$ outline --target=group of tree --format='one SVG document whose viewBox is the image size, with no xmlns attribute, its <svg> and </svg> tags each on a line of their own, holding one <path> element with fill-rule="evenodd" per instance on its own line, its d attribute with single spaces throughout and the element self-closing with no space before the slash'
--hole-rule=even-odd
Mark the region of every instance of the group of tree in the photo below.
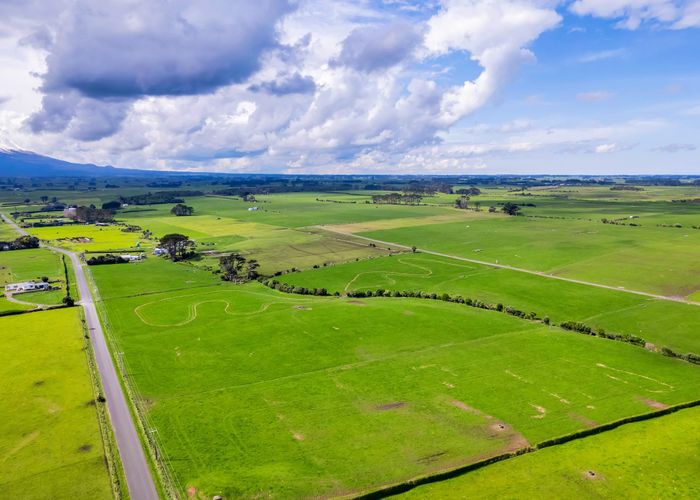
<svg viewBox="0 0 700 500">
<path fill-rule="evenodd" d="M 93 257 L 87 260 L 87 264 L 91 266 L 97 265 L 118 264 L 125 263 L 129 262 L 118 255 L 108 254 Z"/>
<path fill-rule="evenodd" d="M 4 242 L 0 241 L 0 251 L 7 250 L 18 250 L 38 248 L 39 246 L 39 240 L 37 237 L 26 235 L 19 237 L 12 241 Z"/>
<path fill-rule="evenodd" d="M 462 197 L 456 199 L 455 202 L 455 208 L 467 210 L 468 206 L 469 196 L 465 195 L 460 196 Z"/>
<path fill-rule="evenodd" d="M 106 202 L 102 204 L 102 209 L 109 210 L 117 210 L 121 208 L 122 207 L 122 203 L 121 202 L 117 200 L 113 200 L 113 201 Z"/>
<path fill-rule="evenodd" d="M 194 208 L 181 203 L 177 203 L 171 210 L 170 213 L 176 216 L 190 216 L 194 213 Z"/>
<path fill-rule="evenodd" d="M 330 295 L 326 288 L 311 288 L 301 287 L 279 282 L 279 281 L 271 279 L 263 281 L 263 284 L 273 289 L 287 293 L 291 293 L 305 295 L 327 296 Z M 337 291 L 334 295 L 340 295 Z"/>
<path fill-rule="evenodd" d="M 515 216 L 519 215 L 520 210 L 520 206 L 511 202 L 507 202 L 501 207 L 502 212 L 510 216 Z"/>
<path fill-rule="evenodd" d="M 150 192 L 126 197 L 122 196 L 119 197 L 119 201 L 123 204 L 141 205 L 160 204 L 183 203 L 184 201 L 183 197 L 200 196 L 204 194 L 202 191 L 188 190 L 179 190 L 177 191 L 168 191 Z"/>
<path fill-rule="evenodd" d="M 474 187 L 470 187 L 468 188 L 461 188 L 454 191 L 456 195 L 457 194 L 471 196 L 476 196 L 481 194 L 481 192 L 479 188 Z"/>
<path fill-rule="evenodd" d="M 256 279 L 258 275 L 257 269 L 259 268 L 259 263 L 254 259 L 247 259 L 239 253 L 234 252 L 228 255 L 221 256 L 219 260 L 220 271 L 222 280 L 240 283 L 247 281 Z"/>
<path fill-rule="evenodd" d="M 422 200 L 422 195 L 415 193 L 401 193 L 396 192 L 392 193 L 372 195 L 372 203 L 376 204 L 411 205 L 418 205 Z"/>
<path fill-rule="evenodd" d="M 99 222 L 112 222 L 114 219 L 114 212 L 110 210 L 96 208 L 93 204 L 90 206 L 85 206 L 77 207 L 74 214 L 67 216 L 70 218 L 80 222 L 92 223 Z"/>
<path fill-rule="evenodd" d="M 172 233 L 164 236 L 159 240 L 159 246 L 165 250 L 173 262 L 174 261 L 180 261 L 191 257 L 195 255 L 194 249 L 195 243 L 194 241 L 190 240 L 188 236 L 176 233 Z"/>
</svg>

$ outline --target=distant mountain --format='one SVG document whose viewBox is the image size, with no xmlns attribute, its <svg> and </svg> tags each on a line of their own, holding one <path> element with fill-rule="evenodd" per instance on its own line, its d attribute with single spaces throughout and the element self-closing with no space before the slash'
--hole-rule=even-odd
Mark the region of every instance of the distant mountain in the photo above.
<svg viewBox="0 0 700 500">
<path fill-rule="evenodd" d="M 0 149 L 0 177 L 82 177 L 89 176 L 102 177 L 107 176 L 111 177 L 122 176 L 142 176 L 161 175 L 165 172 L 118 168 L 110 166 L 99 166 L 92 164 L 81 164 L 68 162 L 26 151 Z"/>
</svg>

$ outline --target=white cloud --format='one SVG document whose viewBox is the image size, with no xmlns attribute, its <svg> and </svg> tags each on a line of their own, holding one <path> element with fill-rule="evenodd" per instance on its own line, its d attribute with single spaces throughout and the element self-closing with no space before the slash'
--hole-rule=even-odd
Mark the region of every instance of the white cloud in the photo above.
<svg viewBox="0 0 700 500">
<path fill-rule="evenodd" d="M 601 18 L 619 20 L 617 26 L 626 29 L 634 30 L 644 23 L 655 23 L 669 28 L 678 29 L 700 27 L 700 1 L 696 0 L 575 0 L 570 7 L 571 11 L 579 15 L 589 15 Z"/>
</svg>

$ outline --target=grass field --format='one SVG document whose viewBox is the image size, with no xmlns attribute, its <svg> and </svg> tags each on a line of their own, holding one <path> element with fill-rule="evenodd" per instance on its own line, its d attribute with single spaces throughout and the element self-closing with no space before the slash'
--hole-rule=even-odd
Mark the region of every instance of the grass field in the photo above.
<svg viewBox="0 0 700 500">
<path fill-rule="evenodd" d="M 107 300 L 106 305 L 111 328 L 128 364 L 127 371 L 143 398 L 150 425 L 155 427 L 166 456 L 182 488 L 194 487 L 203 494 L 236 497 L 293 497 L 350 493 L 474 461 L 484 457 L 656 407 L 692 399 L 700 390 L 700 372 L 693 366 L 620 343 L 557 331 L 506 315 L 446 303 L 412 299 L 379 299 L 353 300 L 285 295 L 257 285 L 235 286 L 227 285 Z M 99 286 L 109 277 L 96 274 Z"/>
<path fill-rule="evenodd" d="M 29 228 L 26 230 L 31 234 L 58 246 L 62 246 L 71 250 L 80 252 L 89 251 L 99 251 L 116 250 L 134 248 L 139 241 L 145 247 L 153 246 L 148 241 L 140 240 L 140 233 L 130 233 L 124 232 L 117 226 L 71 225 L 65 226 Z"/>
<path fill-rule="evenodd" d="M 597 328 L 603 328 L 609 331 L 637 335 L 659 346 L 666 346 L 681 352 L 700 352 L 700 334 L 697 329 L 700 319 L 700 307 L 681 303 L 652 299 L 637 295 L 578 284 L 426 254 L 416 253 L 369 260 L 279 276 L 278 281 L 308 288 L 326 287 L 329 291 L 342 293 L 358 290 L 406 290 L 445 293 L 476 299 L 492 304 L 505 304 L 527 312 L 534 311 L 541 317 L 548 316 L 553 322 L 580 321 Z"/>
<path fill-rule="evenodd" d="M 406 494 L 405 498 L 432 498 L 451 499 L 486 498 L 699 498 L 700 490 L 697 474 L 700 469 L 700 443 L 687 437 L 700 435 L 700 408 L 685 410 L 653 420 L 632 424 L 595 436 L 542 450 L 481 469 L 452 480 L 420 487 Z"/>
<path fill-rule="evenodd" d="M 498 263 L 561 276 L 673 296 L 688 296 L 698 291 L 700 284 L 700 230 L 674 230 L 659 228 L 620 226 L 584 221 L 537 219 L 522 217 L 495 217 L 488 219 L 363 232 L 362 236 L 484 261 Z"/>
<path fill-rule="evenodd" d="M 105 464 L 94 399 L 84 349 L 84 339 L 77 309 L 63 309 L 30 314 L 0 318 L 0 404 L 0 489 L 4 498 L 68 499 L 83 498 L 112 498 L 108 474 Z"/>
<path fill-rule="evenodd" d="M 53 305 L 60 304 L 66 293 L 65 275 L 62 261 L 61 254 L 44 248 L 37 249 L 6 251 L 0 253 L 0 286 L 4 289 L 5 284 L 24 281 L 40 281 L 42 277 L 48 277 L 50 285 L 57 290 L 16 294 L 16 299 L 32 303 Z"/>
</svg>

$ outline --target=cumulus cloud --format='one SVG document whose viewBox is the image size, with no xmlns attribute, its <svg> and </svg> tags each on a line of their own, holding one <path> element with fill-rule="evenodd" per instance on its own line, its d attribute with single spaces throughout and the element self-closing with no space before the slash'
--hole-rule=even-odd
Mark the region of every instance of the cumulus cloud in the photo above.
<svg viewBox="0 0 700 500">
<path fill-rule="evenodd" d="M 250 90 L 254 92 L 263 91 L 273 95 L 280 96 L 291 94 L 302 94 L 313 93 L 317 87 L 312 77 L 303 76 L 298 73 L 292 75 L 288 75 L 275 80 L 266 81 L 256 84 L 250 86 Z"/>
<path fill-rule="evenodd" d="M 700 1 L 696 0 L 576 0 L 571 4 L 570 9 L 573 13 L 580 15 L 589 15 L 601 18 L 618 20 L 618 27 L 626 29 L 634 30 L 644 23 L 651 23 L 676 29 L 700 27 Z"/>
<path fill-rule="evenodd" d="M 208 0 L 192 3 L 181 0 L 120 1 L 116 0 L 97 3 L 80 0 L 53 26 L 54 33 L 52 41 L 47 36 L 31 35 L 26 43 L 43 44 L 49 53 L 46 59 L 47 71 L 42 75 L 43 107 L 29 122 L 34 131 L 60 131 L 68 127 L 73 117 L 79 121 L 70 129 L 76 131 L 75 138 L 88 137 L 92 139 L 113 133 L 125 115 L 125 104 L 114 105 L 115 99 L 136 99 L 144 96 L 201 94 L 211 92 L 219 87 L 244 81 L 259 69 L 263 53 L 277 45 L 276 23 L 292 9 L 285 0 L 260 0 L 245 2 L 232 12 L 231 6 L 223 0 Z M 94 124 L 90 126 L 88 113 L 80 111 L 104 99 L 107 105 L 96 108 Z"/>
<path fill-rule="evenodd" d="M 465 51 L 484 69 L 477 78 L 447 92 L 441 103 L 442 124 L 451 124 L 482 106 L 510 81 L 523 62 L 534 62 L 536 56 L 526 47 L 543 33 L 559 25 L 561 17 L 544 2 L 521 0 L 507 0 L 496 2 L 446 0 L 443 9 L 428 22 L 428 31 L 425 38 L 425 47 L 429 55 L 440 55 L 455 51 Z"/>
<path fill-rule="evenodd" d="M 396 21 L 387 25 L 377 25 L 358 28 L 352 31 L 342 43 L 342 49 L 339 56 L 332 61 L 332 65 L 344 65 L 360 71 L 369 72 L 385 69 L 402 62 L 420 42 L 422 37 L 418 29 L 407 21 Z"/>
</svg>

